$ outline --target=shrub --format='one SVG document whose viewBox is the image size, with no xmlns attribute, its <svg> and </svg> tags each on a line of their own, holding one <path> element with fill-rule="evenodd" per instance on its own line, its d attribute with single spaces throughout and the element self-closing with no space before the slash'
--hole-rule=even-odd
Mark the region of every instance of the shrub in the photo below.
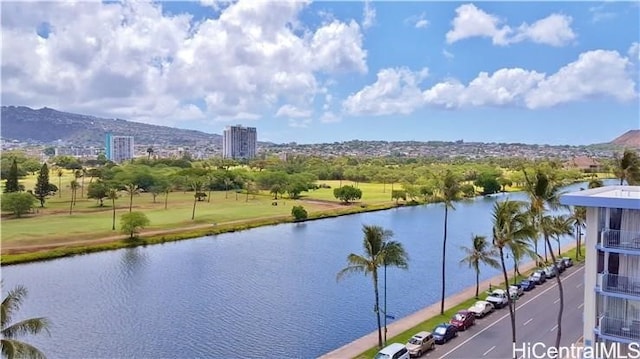
<svg viewBox="0 0 640 359">
<path fill-rule="evenodd" d="M 303 206 L 293 206 L 291 213 L 295 220 L 297 221 L 304 220 L 308 218 L 308 214 L 306 210 Z"/>
</svg>

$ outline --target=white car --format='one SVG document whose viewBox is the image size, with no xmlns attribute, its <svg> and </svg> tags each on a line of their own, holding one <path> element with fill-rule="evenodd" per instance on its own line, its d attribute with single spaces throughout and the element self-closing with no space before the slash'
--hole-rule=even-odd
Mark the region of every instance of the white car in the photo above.
<svg viewBox="0 0 640 359">
<path fill-rule="evenodd" d="M 494 311 L 495 309 L 494 305 L 492 303 L 485 301 L 476 301 L 473 306 L 467 309 L 474 314 L 476 318 L 484 317 Z"/>
<path fill-rule="evenodd" d="M 506 291 L 502 289 L 495 289 L 487 296 L 486 301 L 489 302 L 494 305 L 495 308 L 498 309 L 502 308 L 508 305 L 508 299 Z"/>
<path fill-rule="evenodd" d="M 516 299 L 523 295 L 524 291 L 522 287 L 521 286 L 511 285 L 509 287 L 509 292 L 511 296 L 512 299 Z"/>
</svg>

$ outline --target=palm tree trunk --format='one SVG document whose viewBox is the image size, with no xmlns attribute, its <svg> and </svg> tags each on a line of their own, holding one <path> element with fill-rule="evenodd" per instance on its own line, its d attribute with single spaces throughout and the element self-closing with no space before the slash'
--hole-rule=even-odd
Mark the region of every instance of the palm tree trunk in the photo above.
<svg viewBox="0 0 640 359">
<path fill-rule="evenodd" d="M 115 230 L 115 222 L 116 212 L 115 203 L 115 199 L 116 198 L 112 199 L 112 208 L 113 212 L 112 221 L 112 230 Z"/>
<path fill-rule="evenodd" d="M 210 203 L 211 195 L 211 189 L 210 189 L 208 194 L 208 198 L 207 202 Z"/>
<path fill-rule="evenodd" d="M 507 304 L 508 304 L 511 321 L 512 333 L 512 340 L 514 347 L 516 342 L 516 335 L 515 314 L 512 305 L 511 297 L 509 293 L 509 284 L 506 267 L 504 259 L 504 255 L 502 247 L 500 247 L 499 250 L 500 257 L 503 273 L 507 295 Z M 515 356 L 515 351 L 514 354 Z"/>
<path fill-rule="evenodd" d="M 166 211 L 167 207 L 168 199 L 168 194 L 170 193 L 166 192 L 165 195 L 165 199 L 164 208 Z"/>
<path fill-rule="evenodd" d="M 133 194 L 133 189 L 132 192 L 130 194 L 130 203 L 129 210 L 130 214 L 132 212 L 132 208 Z"/>
<path fill-rule="evenodd" d="M 375 312 L 377 317 L 378 335 L 378 347 L 382 349 L 382 339 L 381 322 L 379 306 L 379 300 L 378 279 L 377 272 L 375 269 L 372 274 L 374 284 L 375 298 Z"/>
<path fill-rule="evenodd" d="M 441 316 L 444 312 L 445 296 L 445 281 L 446 277 L 445 272 L 446 247 L 447 237 L 447 230 L 448 208 L 446 201 L 445 204 L 444 228 L 444 234 L 442 254 L 442 267 L 441 278 L 442 282 L 441 295 L 441 305 L 440 312 Z"/>
<path fill-rule="evenodd" d="M 479 277 L 480 273 L 479 266 L 476 265 L 475 269 L 476 273 L 476 287 L 475 298 L 478 299 L 479 297 Z"/>
<path fill-rule="evenodd" d="M 191 220 L 194 220 L 195 216 L 196 205 L 197 201 L 197 197 L 194 197 L 194 201 L 192 213 L 192 217 Z"/>
<path fill-rule="evenodd" d="M 74 195 L 73 197 L 74 190 L 72 188 L 72 192 L 70 206 L 70 210 L 69 214 L 71 215 L 72 213 L 73 205 L 74 197 L 73 199 Z"/>
<path fill-rule="evenodd" d="M 555 256 L 552 250 L 551 243 L 548 237 L 549 236 L 545 236 L 545 240 L 550 252 L 552 258 L 554 269 L 556 272 L 556 281 L 558 286 L 560 303 L 559 308 L 557 320 L 557 331 L 555 347 L 559 349 L 561 337 L 561 329 L 563 309 L 564 304 L 563 291 L 562 283 L 560 278 L 560 274 L 556 265 L 556 261 Z"/>
<path fill-rule="evenodd" d="M 59 183 L 58 188 L 59 194 L 59 198 L 61 198 L 62 192 L 61 180 L 61 176 L 59 176 Z"/>
</svg>

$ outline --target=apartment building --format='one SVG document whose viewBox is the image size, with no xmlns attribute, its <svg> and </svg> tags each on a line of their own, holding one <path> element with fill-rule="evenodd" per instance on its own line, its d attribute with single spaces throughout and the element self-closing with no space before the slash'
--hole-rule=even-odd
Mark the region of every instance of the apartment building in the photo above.
<svg viewBox="0 0 640 359">
<path fill-rule="evenodd" d="M 223 133 L 223 158 L 242 159 L 250 159 L 255 158 L 256 154 L 257 140 L 257 132 L 255 127 L 244 127 L 240 125 L 235 126 L 227 126 Z"/>
<path fill-rule="evenodd" d="M 628 344 L 640 342 L 640 186 L 607 186 L 561 195 L 560 202 L 565 205 L 582 206 L 587 207 L 586 234 L 585 244 L 586 252 L 584 294 L 584 308 L 583 331 L 585 347 L 595 347 L 596 343 L 614 344 L 620 342 L 624 352 L 628 350 Z"/>
<path fill-rule="evenodd" d="M 108 160 L 112 161 L 116 163 L 120 163 L 126 160 L 132 159 L 134 156 L 134 136 L 114 136 L 107 132 L 105 140 L 105 154 Z"/>
</svg>

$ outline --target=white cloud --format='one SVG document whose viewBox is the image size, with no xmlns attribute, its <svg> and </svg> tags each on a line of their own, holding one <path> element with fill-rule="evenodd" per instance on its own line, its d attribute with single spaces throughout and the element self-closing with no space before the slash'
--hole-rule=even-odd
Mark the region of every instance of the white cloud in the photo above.
<svg viewBox="0 0 640 359">
<path fill-rule="evenodd" d="M 422 80 L 427 77 L 429 69 L 425 68 L 418 72 L 413 72 L 406 68 L 387 68 L 379 71 L 377 75 L 377 81 L 372 85 L 367 86 L 358 92 L 349 96 L 343 103 L 343 108 L 348 114 L 355 115 L 363 115 L 368 114 L 383 115 L 399 113 L 402 114 L 410 114 L 422 101 L 422 95 L 418 86 Z"/>
<path fill-rule="evenodd" d="M 424 77 L 405 68 L 396 69 L 390 68 L 379 70 L 376 82 L 349 96 L 343 103 L 343 111 L 350 115 L 376 115 L 409 114 L 425 105 L 450 109 L 487 106 L 498 107 L 520 107 L 534 109 L 555 106 L 561 104 L 592 99 L 610 98 L 622 102 L 637 99 L 636 84 L 630 60 L 614 51 L 596 50 L 582 53 L 577 60 L 566 65 L 551 75 L 520 68 L 503 68 L 491 73 L 481 72 L 466 85 L 452 77 L 422 90 L 419 85 Z"/>
<path fill-rule="evenodd" d="M 340 122 L 341 120 L 341 118 L 339 116 L 332 112 L 327 112 L 323 113 L 319 120 L 323 123 L 333 123 Z"/>
<path fill-rule="evenodd" d="M 640 43 L 634 41 L 628 50 L 628 54 L 630 59 L 634 61 L 640 61 Z"/>
<path fill-rule="evenodd" d="M 376 12 L 375 8 L 371 5 L 371 1 L 369 0 L 365 0 L 364 2 L 363 15 L 362 26 L 365 30 L 369 28 L 375 24 Z"/>
<path fill-rule="evenodd" d="M 526 99 L 527 107 L 531 108 L 550 107 L 555 105 L 569 102 L 601 97 L 610 97 L 620 101 L 627 101 L 636 98 L 635 83 L 629 71 L 630 61 L 615 51 L 596 50 L 582 53 L 577 60 L 563 67 L 559 71 L 540 82 L 537 87 L 527 94 Z"/>
<path fill-rule="evenodd" d="M 305 118 L 307 119 L 289 119 L 288 122 L 289 127 L 300 128 L 307 128 L 311 123 L 312 122 L 310 118 Z"/>
<path fill-rule="evenodd" d="M 443 49 L 442 52 L 443 56 L 448 59 L 453 59 L 455 57 L 454 54 L 450 52 L 445 49 Z"/>
<path fill-rule="evenodd" d="M 564 46 L 575 39 L 576 35 L 571 28 L 572 17 L 559 14 L 552 14 L 545 18 L 536 21 L 531 25 L 524 23 L 515 29 L 511 27 L 495 15 L 489 14 L 472 4 L 460 5 L 456 10 L 456 16 L 452 22 L 452 29 L 446 33 L 446 40 L 449 44 L 472 37 L 486 37 L 491 38 L 493 44 L 503 46 L 524 41 L 528 41 L 555 46 Z"/>
<path fill-rule="evenodd" d="M 308 117 L 312 114 L 310 110 L 305 110 L 299 109 L 294 106 L 287 104 L 288 105 L 284 105 L 278 109 L 276 113 L 276 117 L 300 118 L 303 118 Z"/>
<path fill-rule="evenodd" d="M 616 17 L 618 15 L 614 12 L 606 11 L 605 6 L 606 8 L 606 3 L 602 3 L 602 4 L 595 6 L 590 7 L 588 11 L 592 13 L 592 22 L 595 23 L 607 20 L 610 20 Z"/>
<path fill-rule="evenodd" d="M 419 29 L 422 28 L 427 28 L 430 23 L 426 18 L 426 14 L 427 13 L 423 12 L 418 15 L 414 15 L 407 18 L 404 20 L 404 24 L 412 26 Z"/>
<path fill-rule="evenodd" d="M 472 37 L 487 37 L 491 38 L 493 43 L 499 45 L 505 45 L 509 43 L 506 38 L 512 31 L 510 27 L 505 25 L 501 26 L 502 21 L 496 16 L 489 14 L 478 8 L 472 4 L 465 4 L 460 6 L 456 10 L 456 16 L 452 22 L 453 28 L 447 32 L 446 37 L 447 43 L 453 43 L 457 41 Z"/>
<path fill-rule="evenodd" d="M 180 120 L 217 120 L 256 119 L 287 104 L 295 108 L 307 108 L 319 94 L 320 80 L 327 83 L 334 74 L 367 72 L 367 52 L 363 48 L 361 28 L 355 21 L 332 20 L 312 29 L 304 28 L 298 20 L 307 2 L 227 1 L 204 0 L 204 4 L 218 9 L 220 18 L 195 21 L 188 15 L 163 15 L 162 3 L 132 2 L 58 2 L 2 3 L 2 52 L 12 56 L 3 56 L 1 82 L 3 102 L 37 107 L 46 106 L 103 116 L 167 123 Z M 43 23 L 48 23 L 51 30 L 47 38 L 39 37 L 35 31 Z"/>
<path fill-rule="evenodd" d="M 553 14 L 545 18 L 537 21 L 532 24 L 533 25 L 523 24 L 518 28 L 518 32 L 511 40 L 511 42 L 517 42 L 527 40 L 537 43 L 545 44 L 558 47 L 568 44 L 576 38 L 576 35 L 571 28 L 572 17 L 558 14 Z"/>
</svg>

